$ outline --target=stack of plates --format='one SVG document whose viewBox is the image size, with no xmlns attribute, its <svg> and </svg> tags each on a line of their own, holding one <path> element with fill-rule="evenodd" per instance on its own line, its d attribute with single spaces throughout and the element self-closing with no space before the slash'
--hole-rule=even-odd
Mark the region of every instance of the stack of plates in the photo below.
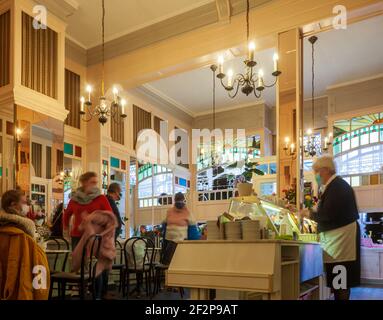
<svg viewBox="0 0 383 320">
<path fill-rule="evenodd" d="M 243 240 L 252 241 L 259 240 L 260 238 L 260 221 L 256 220 L 244 220 L 246 221 L 242 221 L 242 234 Z"/>
<path fill-rule="evenodd" d="M 225 239 L 228 240 L 241 240 L 242 238 L 241 226 L 241 222 L 239 221 L 235 221 L 237 222 L 231 222 L 225 223 Z"/>
<path fill-rule="evenodd" d="M 217 225 L 217 221 L 207 221 L 207 240 L 220 240 L 221 238 L 220 234 L 221 234 L 220 228 Z"/>
</svg>

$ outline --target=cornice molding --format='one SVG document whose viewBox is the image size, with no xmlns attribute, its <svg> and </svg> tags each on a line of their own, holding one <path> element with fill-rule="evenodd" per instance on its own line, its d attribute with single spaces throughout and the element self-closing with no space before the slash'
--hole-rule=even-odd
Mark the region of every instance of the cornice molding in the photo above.
<svg viewBox="0 0 383 320">
<path fill-rule="evenodd" d="M 52 13 L 58 17 L 63 20 L 65 20 L 70 16 L 74 14 L 79 8 L 79 3 L 75 0 L 38 0 L 39 4 L 46 6 L 47 9 Z"/>
<path fill-rule="evenodd" d="M 194 118 L 193 116 L 181 109 L 179 104 L 174 104 L 163 98 L 164 95 L 157 95 L 152 91 L 146 88 L 146 86 L 141 86 L 130 91 L 135 92 L 143 97 L 148 99 L 152 101 L 157 106 L 161 107 L 161 110 L 188 124 L 192 123 Z"/>
<path fill-rule="evenodd" d="M 209 2 L 209 3 L 163 21 L 158 22 L 138 30 L 134 31 L 119 38 L 110 41 L 105 44 L 105 59 L 109 59 L 138 49 L 180 34 L 217 22 L 218 18 L 215 2 Z M 88 65 L 93 65 L 101 62 L 102 54 L 101 55 L 102 46 L 98 44 L 98 46 L 88 49 L 87 52 Z"/>
<path fill-rule="evenodd" d="M 146 93 L 154 96 L 158 99 L 160 99 L 169 104 L 179 109 L 187 114 L 192 117 L 195 117 L 195 113 L 193 112 L 187 107 L 175 100 L 163 93 L 162 91 L 158 90 L 149 84 L 148 84 L 141 85 L 146 92 Z"/>
<path fill-rule="evenodd" d="M 65 45 L 65 57 L 80 64 L 83 66 L 87 66 L 87 50 L 83 48 L 69 38 L 66 38 Z"/>
</svg>

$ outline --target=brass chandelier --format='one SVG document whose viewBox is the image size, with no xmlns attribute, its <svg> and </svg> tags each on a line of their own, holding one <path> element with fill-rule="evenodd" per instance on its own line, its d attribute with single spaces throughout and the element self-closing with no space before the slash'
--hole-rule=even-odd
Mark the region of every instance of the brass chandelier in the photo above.
<svg viewBox="0 0 383 320">
<path fill-rule="evenodd" d="M 250 33 L 250 1 L 246 0 L 247 6 L 246 20 L 247 30 L 248 53 L 247 58 L 244 62 L 245 66 L 245 72 L 242 74 L 237 74 L 234 78 L 234 74 L 233 70 L 228 70 L 227 75 L 224 71 L 224 59 L 221 55 L 218 60 L 218 71 L 217 78 L 220 79 L 223 88 L 228 92 L 228 96 L 233 99 L 238 95 L 240 88 L 242 93 L 248 96 L 254 92 L 255 98 L 260 98 L 264 90 L 275 86 L 281 73 L 278 69 L 278 62 L 279 58 L 277 53 L 273 56 L 274 64 L 274 69 L 272 73 L 275 79 L 272 84 L 266 84 L 264 80 L 264 73 L 262 69 L 259 69 L 257 73 L 254 69 L 257 65 L 254 56 L 256 47 L 254 41 L 249 41 Z M 227 76 L 227 81 L 225 85 L 224 80 Z"/>
<path fill-rule="evenodd" d="M 105 125 L 107 122 L 109 117 L 115 121 L 115 122 L 119 122 L 126 118 L 127 116 L 125 108 L 127 103 L 125 99 L 121 98 L 119 94 L 119 90 L 115 87 L 113 89 L 113 97 L 112 101 L 108 101 L 105 95 L 105 25 L 105 0 L 102 0 L 102 73 L 101 92 L 101 96 L 99 99 L 99 103 L 96 107 L 92 108 L 92 103 L 91 98 L 92 88 L 89 84 L 86 88 L 87 96 L 87 100 L 85 97 L 81 97 L 80 101 L 81 103 L 80 111 L 81 119 L 86 122 L 91 121 L 93 117 L 98 117 L 98 120 L 101 125 Z"/>
</svg>

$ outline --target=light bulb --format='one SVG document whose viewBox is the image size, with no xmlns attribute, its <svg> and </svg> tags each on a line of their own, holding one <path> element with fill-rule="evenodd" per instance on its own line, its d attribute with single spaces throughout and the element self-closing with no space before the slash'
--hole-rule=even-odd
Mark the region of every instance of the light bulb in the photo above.
<svg viewBox="0 0 383 320">
<path fill-rule="evenodd" d="M 312 135 L 313 133 L 312 129 L 308 129 L 307 131 L 307 135 Z"/>
<path fill-rule="evenodd" d="M 232 69 L 231 68 L 228 72 L 228 87 L 232 87 L 233 81 L 233 77 L 234 73 Z"/>
<path fill-rule="evenodd" d="M 278 63 L 279 57 L 278 53 L 275 53 L 273 57 L 274 65 L 274 72 L 278 71 Z"/>
<path fill-rule="evenodd" d="M 125 115 L 125 107 L 127 103 L 128 102 L 124 99 L 122 99 L 121 102 L 121 114 L 124 115 Z"/>
<path fill-rule="evenodd" d="M 86 90 L 89 94 L 90 93 L 92 92 L 92 86 L 91 85 L 87 85 Z"/>
<path fill-rule="evenodd" d="M 17 128 L 16 131 L 16 133 L 18 136 L 21 135 L 22 131 L 20 128 Z"/>
<path fill-rule="evenodd" d="M 254 61 L 254 55 L 256 47 L 255 43 L 252 40 L 250 43 L 249 41 L 248 50 L 248 60 L 250 61 Z"/>
<path fill-rule="evenodd" d="M 117 88 L 115 86 L 113 89 L 113 93 L 114 95 L 118 95 L 119 92 Z"/>
<path fill-rule="evenodd" d="M 219 72 L 221 74 L 223 74 L 223 70 L 224 58 L 221 54 L 218 58 L 218 62 Z"/>
<path fill-rule="evenodd" d="M 285 140 L 286 143 L 289 143 L 290 142 L 290 138 L 288 137 L 286 137 Z"/>
</svg>

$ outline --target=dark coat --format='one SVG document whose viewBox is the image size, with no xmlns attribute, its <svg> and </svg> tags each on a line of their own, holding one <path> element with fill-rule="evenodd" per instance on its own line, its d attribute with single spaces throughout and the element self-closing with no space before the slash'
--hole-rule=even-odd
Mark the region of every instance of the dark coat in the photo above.
<svg viewBox="0 0 383 320">
<path fill-rule="evenodd" d="M 116 218 L 118 226 L 116 229 L 120 231 L 121 231 L 122 225 L 124 224 L 121 218 L 119 210 L 114 199 L 108 195 L 107 194 L 107 198 L 114 214 Z"/>
<path fill-rule="evenodd" d="M 339 228 L 355 222 L 359 219 L 359 214 L 354 192 L 352 188 L 345 180 L 340 177 L 336 177 L 327 187 L 320 200 L 317 211 L 311 213 L 311 219 L 318 223 L 318 233 Z"/>
</svg>

